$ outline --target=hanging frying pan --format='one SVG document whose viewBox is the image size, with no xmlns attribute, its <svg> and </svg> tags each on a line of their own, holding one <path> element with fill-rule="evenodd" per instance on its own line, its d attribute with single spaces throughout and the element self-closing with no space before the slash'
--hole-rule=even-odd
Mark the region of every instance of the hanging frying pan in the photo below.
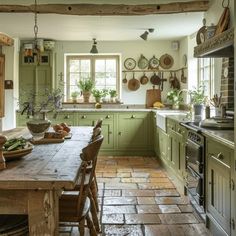
<svg viewBox="0 0 236 236">
<path fill-rule="evenodd" d="M 133 74 L 133 78 L 129 80 L 128 85 L 128 89 L 132 91 L 135 91 L 139 89 L 140 85 L 140 84 L 139 80 L 135 79 L 134 72 Z"/>
<path fill-rule="evenodd" d="M 153 85 L 160 85 L 161 84 L 161 80 L 159 76 L 155 73 L 151 76 L 150 80 Z"/>
<path fill-rule="evenodd" d="M 143 85 L 147 84 L 149 80 L 145 73 L 144 73 L 142 77 L 140 79 L 140 83 Z"/>
</svg>

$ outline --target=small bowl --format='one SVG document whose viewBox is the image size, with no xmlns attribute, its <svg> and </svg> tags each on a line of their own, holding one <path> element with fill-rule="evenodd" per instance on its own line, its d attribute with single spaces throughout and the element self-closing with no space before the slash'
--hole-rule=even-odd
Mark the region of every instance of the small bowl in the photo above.
<svg viewBox="0 0 236 236">
<path fill-rule="evenodd" d="M 45 132 L 48 130 L 51 124 L 51 121 L 49 120 L 42 120 L 38 119 L 40 120 L 31 120 L 27 122 L 26 123 L 29 130 L 32 135 L 34 140 L 38 140 L 44 137 Z"/>
<path fill-rule="evenodd" d="M 44 49 L 47 50 L 53 50 L 55 46 L 55 41 L 44 41 Z"/>
</svg>

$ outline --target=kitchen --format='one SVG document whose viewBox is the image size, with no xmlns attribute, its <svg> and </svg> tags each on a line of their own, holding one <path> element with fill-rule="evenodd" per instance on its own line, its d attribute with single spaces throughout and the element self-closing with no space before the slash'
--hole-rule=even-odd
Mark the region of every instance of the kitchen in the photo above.
<svg viewBox="0 0 236 236">
<path fill-rule="evenodd" d="M 66 35 L 52 29 L 54 24 L 50 25 L 38 13 L 38 38 L 53 38 L 56 42 L 53 50 L 45 53 L 49 53 L 49 60 L 45 65 L 41 65 L 43 78 L 47 75 L 47 63 L 50 65 L 51 80 L 49 85 L 53 88 L 59 87 L 61 83 L 67 83 L 69 74 L 66 67 L 75 56 L 81 54 L 88 56 L 93 42 L 92 38 L 96 38 L 96 46 L 101 56 L 107 55 L 119 58 L 116 72 L 119 79 L 116 89 L 118 95 L 116 104 L 101 103 L 102 109 L 94 109 L 94 101 L 90 104 L 83 104 L 83 97 L 78 98 L 80 103 L 75 103 L 71 101 L 69 88 L 63 90 L 67 97 L 62 109 L 55 119 L 49 112 L 48 116 L 53 124 L 64 123 L 74 126 L 81 126 L 94 125 L 97 119 L 103 118 L 103 125 L 104 141 L 100 154 L 105 156 L 102 162 L 117 162 L 123 163 L 121 157 L 134 165 L 135 163 L 130 156 L 158 156 L 180 193 L 184 191 L 184 183 L 186 177 L 185 164 L 185 147 L 186 135 L 190 133 L 179 123 L 187 120 L 180 120 L 178 115 L 167 116 L 165 127 L 166 131 L 154 125 L 156 118 L 152 109 L 146 109 L 146 90 L 152 90 L 152 82 L 133 86 L 128 82 L 134 78 L 138 79 L 145 74 L 150 80 L 154 74 L 152 69 L 140 69 L 141 54 L 148 59 L 160 58 L 166 54 L 171 55 L 168 60 L 173 61 L 172 67 L 161 68 L 162 73 L 156 73 L 162 79 L 168 79 L 162 82 L 163 90 L 161 94 L 162 103 L 168 103 L 166 96 L 170 90 L 169 77 L 174 76 L 181 78 L 182 71 L 187 79 L 187 83 L 180 81 L 181 89 L 192 89 L 198 83 L 197 70 L 197 60 L 193 55 L 197 32 L 203 25 L 202 20 L 206 17 L 207 26 L 211 24 L 217 24 L 223 11 L 222 5 L 222 1 L 210 1 L 209 9 L 194 13 L 184 13 L 187 18 L 190 14 L 193 19 L 190 23 L 183 17 L 180 21 L 183 25 L 181 31 L 188 28 L 190 24 L 194 24 L 194 29 L 184 37 L 170 37 L 174 26 L 170 26 L 165 32 L 169 38 L 157 38 L 163 28 L 150 17 L 148 26 L 144 20 L 136 24 L 131 21 L 129 26 L 126 22 L 125 33 L 120 28 L 116 29 L 116 33 L 112 34 L 105 30 L 100 35 L 96 28 L 109 26 L 108 22 L 104 23 L 102 17 L 93 22 L 89 30 L 81 28 L 85 35 L 93 31 L 98 33 L 86 37 L 81 34 L 81 39 L 70 41 L 69 37 L 74 37 L 75 28 L 65 24 L 69 30 Z M 18 98 L 22 88 L 28 84 L 23 78 L 30 78 L 36 66 L 24 61 L 24 53 L 22 52 L 24 45 L 31 41 L 26 38 L 34 38 L 33 24 L 34 24 L 33 14 L 20 13 L 28 16 L 24 19 L 19 18 L 19 33 L 6 24 L 1 26 L 1 30 L 14 38 L 14 47 L 2 46 L 2 52 L 5 56 L 5 80 L 13 82 L 13 89 L 5 89 L 5 116 L 1 120 L 1 131 L 9 130 L 18 126 L 26 126 L 27 117 L 16 112 L 18 108 Z M 234 225 L 235 211 L 224 212 L 225 209 L 233 209 L 235 196 L 233 188 L 234 174 L 234 140 L 225 143 L 225 136 L 208 141 L 212 137 L 207 130 L 203 135 L 207 139 L 204 152 L 214 153 L 220 150 L 226 159 L 220 162 L 225 168 L 217 166 L 212 170 L 215 164 L 214 159 L 209 162 L 213 165 L 204 167 L 205 178 L 204 183 L 211 182 L 208 175 L 216 169 L 220 173 L 217 177 L 228 183 L 231 181 L 231 187 L 223 190 L 227 193 L 227 199 L 231 201 L 230 205 L 216 208 L 209 203 L 204 202 L 207 206 L 207 226 L 214 235 L 235 235 Z M 211 94 L 220 94 L 222 72 L 222 59 L 215 59 L 215 65 L 213 90 Z M 5 22 L 12 22 L 16 13 L 0 13 Z M 230 14 L 230 27 L 233 27 L 234 1 L 229 1 Z M 102 181 L 111 181 L 104 172 L 100 177 L 99 169 L 103 169 L 98 162 L 98 178 Z M 179 155 L 183 158 L 169 159 L 173 144 L 173 150 L 179 150 Z M 64 27 L 63 20 L 54 15 L 50 18 L 51 22 L 59 22 Z M 229 88 L 226 98 L 226 105 L 232 101 L 232 92 Z M 225 61 L 229 73 L 232 77 L 232 62 Z M 164 17 L 164 22 L 169 23 L 175 19 L 173 14 L 169 14 L 170 22 Z M 147 30 L 147 40 L 143 40 L 139 36 Z M 150 227 L 145 227 L 146 235 L 151 235 Z M 212 194 L 208 192 L 203 195 L 208 197 Z M 50 1 L 41 1 L 37 4 L 47 3 Z M 125 63 L 126 59 L 131 58 L 130 63 Z M 109 159 L 108 156 L 114 156 L 114 160 Z M 204 191 L 212 188 L 205 186 Z M 20 4 L 17 2 L 11 1 L 11 4 Z M 130 18 L 137 20 L 137 15 Z M 121 214 L 115 217 L 126 217 Z M 101 222 L 106 222 L 106 216 Z M 180 162 L 177 169 L 176 162 Z M 223 199 L 218 200 L 219 205 Z M 125 77 L 127 82 L 122 82 Z M 215 112 L 211 109 L 211 115 Z M 51 36 L 50 31 L 55 33 Z M 116 34 L 116 41 L 113 40 Z M 142 235 L 140 232 L 135 235 Z M 226 5 L 228 1 L 223 1 Z M 40 34 L 44 30 L 44 35 Z M 192 136 L 196 138 L 196 133 Z M 72 19 L 76 22 L 76 18 Z"/>
</svg>

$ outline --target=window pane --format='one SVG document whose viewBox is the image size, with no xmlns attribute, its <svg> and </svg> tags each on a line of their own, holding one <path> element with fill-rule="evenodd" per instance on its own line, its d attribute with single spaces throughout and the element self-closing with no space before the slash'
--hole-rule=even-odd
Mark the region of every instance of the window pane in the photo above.
<svg viewBox="0 0 236 236">
<path fill-rule="evenodd" d="M 90 72 L 90 60 L 81 60 L 81 66 L 80 71 L 83 72 Z"/>
<path fill-rule="evenodd" d="M 95 63 L 95 71 L 98 72 L 104 72 L 106 70 L 105 67 L 105 60 L 103 60 L 97 59 Z"/>
<path fill-rule="evenodd" d="M 106 71 L 109 72 L 115 72 L 116 70 L 116 61 L 113 59 L 109 59 L 111 60 L 106 60 Z"/>
</svg>

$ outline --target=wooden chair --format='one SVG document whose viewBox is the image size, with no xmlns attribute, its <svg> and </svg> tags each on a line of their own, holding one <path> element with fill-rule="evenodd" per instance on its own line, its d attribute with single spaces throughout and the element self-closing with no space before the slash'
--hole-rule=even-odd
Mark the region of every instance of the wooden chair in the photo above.
<svg viewBox="0 0 236 236">
<path fill-rule="evenodd" d="M 69 224 L 71 226 L 75 225 L 79 227 L 80 236 L 84 236 L 85 220 L 87 221 L 87 227 L 89 228 L 91 236 L 98 236 L 95 228 L 94 223 L 90 216 L 91 211 L 93 207 L 90 195 L 90 189 L 94 174 L 96 165 L 96 161 L 99 150 L 103 141 L 103 135 L 99 135 L 93 142 L 88 144 L 82 151 L 80 156 L 82 160 L 80 175 L 79 174 L 80 183 L 78 191 L 65 191 L 63 192 L 59 201 L 59 215 L 60 225 L 64 226 Z M 91 170 L 90 175 L 88 175 L 86 167 L 92 163 L 92 167 Z"/>
<path fill-rule="evenodd" d="M 101 129 L 102 125 L 103 120 L 102 119 L 98 119 L 93 129 L 95 130 L 96 128 L 100 127 Z"/>
</svg>

